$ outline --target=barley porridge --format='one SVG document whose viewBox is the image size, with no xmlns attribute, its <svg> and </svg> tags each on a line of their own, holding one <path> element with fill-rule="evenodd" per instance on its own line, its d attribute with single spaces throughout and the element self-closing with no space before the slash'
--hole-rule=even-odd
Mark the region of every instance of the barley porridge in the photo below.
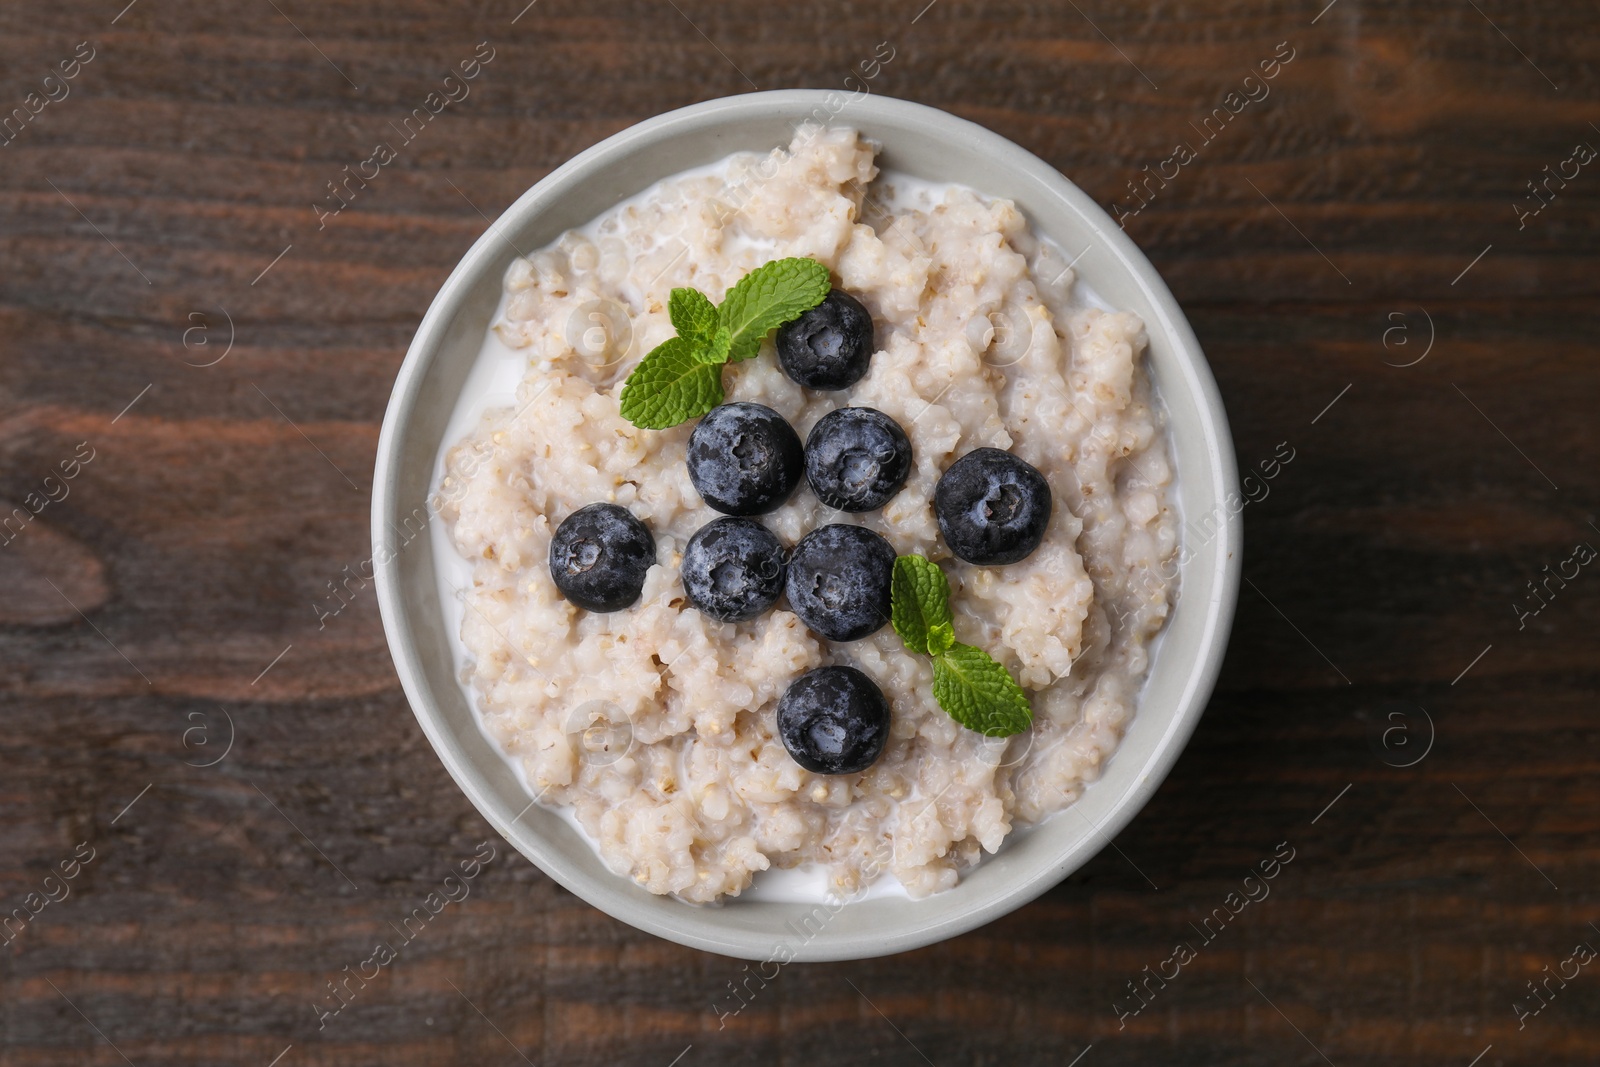
<svg viewBox="0 0 1600 1067">
<path fill-rule="evenodd" d="M 512 405 L 484 411 L 464 437 L 446 441 L 432 504 L 465 568 L 460 611 L 464 677 L 484 729 L 522 773 L 534 797 L 574 818 L 612 870 L 655 892 L 702 904 L 749 889 L 759 871 L 821 868 L 830 894 L 849 895 L 896 880 L 912 898 L 947 889 L 1013 831 L 1069 806 L 1098 775 L 1126 729 L 1175 590 L 1176 490 L 1162 415 L 1143 366 L 1144 327 L 1136 316 L 1095 306 L 1057 246 L 1038 238 L 1010 202 L 877 171 L 873 146 L 851 129 L 803 126 L 787 149 L 741 154 L 665 181 L 511 267 L 491 340 L 519 380 Z M 911 654 L 890 626 L 859 640 L 832 643 L 809 630 L 784 601 L 750 621 L 718 622 L 687 604 L 679 567 L 689 538 L 718 516 L 697 494 L 684 465 L 693 421 L 662 431 L 640 429 L 618 414 L 621 385 L 642 355 L 673 334 L 666 303 L 673 287 L 693 286 L 715 301 L 748 272 L 777 257 L 811 257 L 869 309 L 876 334 L 869 372 L 848 390 L 812 392 L 786 377 L 766 339 L 760 355 L 725 369 L 726 400 L 758 402 L 783 415 L 803 439 L 823 415 L 846 406 L 876 408 L 897 422 L 911 442 L 913 465 L 903 487 L 882 509 L 852 516 L 827 509 L 804 484 L 762 521 L 786 547 L 828 522 L 861 525 L 941 565 L 953 589 L 955 638 L 988 651 L 1028 693 L 1033 729 L 997 740 L 960 726 L 932 697 L 930 658 Z M 931 503 L 942 471 L 982 446 L 1009 451 L 1042 473 L 1056 502 L 1041 544 L 1020 563 L 981 568 L 951 556 Z M 823 664 L 853 665 L 879 686 L 893 708 L 887 743 L 878 761 L 860 774 L 818 774 L 801 768 L 778 737 L 775 706 L 794 679 Z M 588 612 L 561 596 L 546 565 L 557 524 L 597 501 L 623 506 L 650 529 L 657 552 L 637 602 L 623 611 Z"/>
</svg>

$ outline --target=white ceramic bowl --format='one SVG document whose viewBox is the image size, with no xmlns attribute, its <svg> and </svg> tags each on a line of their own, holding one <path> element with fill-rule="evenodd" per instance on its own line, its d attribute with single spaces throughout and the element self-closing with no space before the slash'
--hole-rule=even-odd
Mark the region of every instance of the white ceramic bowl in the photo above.
<svg viewBox="0 0 1600 1067">
<path fill-rule="evenodd" d="M 1026 904 L 1086 862 L 1133 818 L 1167 774 L 1198 721 L 1220 668 L 1236 599 L 1241 546 L 1237 473 L 1223 406 L 1195 336 L 1169 291 L 1144 256 L 1094 201 L 1042 160 L 982 127 L 925 106 L 871 95 L 852 101 L 833 117 L 882 145 L 880 165 L 926 179 L 958 183 L 1016 202 L 1035 226 L 1079 258 L 1079 272 L 1111 305 L 1140 314 L 1148 329 L 1151 373 L 1169 415 L 1184 525 L 1180 591 L 1131 726 L 1103 774 L 1073 808 L 1017 834 L 952 889 L 921 901 L 882 897 L 831 907 L 733 899 L 717 907 L 696 907 L 650 893 L 607 870 L 592 848 L 557 814 L 536 804 L 481 730 L 455 676 L 429 537 L 400 545 L 401 520 L 426 503 L 443 431 L 496 308 L 513 247 L 539 248 L 663 178 L 741 150 L 766 151 L 791 139 L 793 126 L 807 117 L 831 115 L 842 94 L 789 89 L 710 101 L 646 120 L 583 152 L 528 190 L 465 254 L 426 313 L 399 373 L 379 441 L 373 499 L 373 539 L 379 603 L 399 677 L 422 728 L 457 783 L 489 822 L 538 867 L 581 898 L 622 921 L 685 945 L 752 960 L 842 960 L 901 952 L 963 933 Z"/>
</svg>

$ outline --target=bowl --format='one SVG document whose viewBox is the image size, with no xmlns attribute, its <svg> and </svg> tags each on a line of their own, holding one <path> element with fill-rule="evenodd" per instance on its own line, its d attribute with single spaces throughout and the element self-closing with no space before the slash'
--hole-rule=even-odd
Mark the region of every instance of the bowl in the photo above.
<svg viewBox="0 0 1600 1067">
<path fill-rule="evenodd" d="M 845 960 L 908 951 L 973 929 L 1030 902 L 1090 859 L 1130 821 L 1159 786 L 1197 724 L 1220 668 L 1237 595 L 1242 531 L 1234 454 L 1220 395 L 1196 339 L 1172 295 L 1135 245 L 1091 198 L 1039 158 L 991 131 L 933 108 L 879 96 L 788 89 L 717 99 L 647 119 L 582 152 L 522 195 L 466 253 L 428 309 L 400 369 L 379 439 L 374 484 L 372 527 L 377 592 L 388 641 L 406 695 L 426 736 L 463 792 L 501 835 L 557 883 L 618 920 L 684 945 L 749 960 Z M 1117 751 L 1073 809 L 1016 834 L 951 889 L 922 900 L 877 895 L 840 906 L 731 899 L 717 906 L 693 906 L 653 894 L 608 870 L 590 845 L 559 814 L 536 803 L 481 729 L 456 677 L 429 537 L 401 538 L 407 519 L 426 504 L 445 426 L 499 302 L 504 275 L 518 248 L 537 249 L 663 178 L 743 150 L 767 151 L 790 140 L 794 126 L 810 116 L 853 126 L 881 145 L 880 165 L 923 178 L 959 183 L 1014 201 L 1036 227 L 1079 258 L 1080 273 L 1111 305 L 1140 314 L 1148 330 L 1150 371 L 1167 410 L 1182 517 L 1179 592 L 1133 720 Z"/>
</svg>

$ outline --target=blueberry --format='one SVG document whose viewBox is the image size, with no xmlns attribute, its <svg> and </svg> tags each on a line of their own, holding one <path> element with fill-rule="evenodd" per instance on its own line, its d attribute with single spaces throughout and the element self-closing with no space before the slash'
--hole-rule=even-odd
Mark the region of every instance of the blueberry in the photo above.
<svg viewBox="0 0 1600 1067">
<path fill-rule="evenodd" d="M 716 620 L 730 622 L 753 618 L 770 608 L 782 593 L 785 570 L 784 549 L 778 538 L 759 522 L 749 518 L 727 517 L 714 520 L 695 533 L 684 550 L 681 574 L 686 595 L 695 608 Z"/>
<path fill-rule="evenodd" d="M 880 758 L 889 736 L 890 708 L 879 687 L 860 670 L 847 666 L 825 666 L 809 671 L 790 685 L 779 701 L 776 716 L 779 735 L 794 761 L 806 770 L 822 774 L 854 774 L 865 770 Z"/>
<path fill-rule="evenodd" d="M 813 631 L 832 641 L 853 641 L 877 631 L 890 617 L 891 576 L 896 554 L 886 539 L 872 531 L 856 525 L 832 524 L 818 528 L 802 538 L 791 554 L 786 581 L 786 591 L 790 608 Z"/>
<path fill-rule="evenodd" d="M 625 508 L 609 503 L 596 503 L 577 510 L 560 523 L 552 540 L 549 555 L 549 569 L 556 586 L 568 600 L 590 611 L 607 612 L 623 609 L 638 601 L 648 570 L 655 562 L 655 541 L 646 526 Z"/>
<path fill-rule="evenodd" d="M 778 329 L 776 337 L 777 354 L 784 372 L 799 385 L 820 390 L 839 390 L 853 385 L 865 375 L 874 349 L 874 331 L 870 313 L 856 298 L 838 289 L 833 289 L 821 303 Z"/>
<path fill-rule="evenodd" d="M 908 437 L 896 421 L 874 408 L 848 407 L 835 410 L 818 421 L 808 436 L 805 449 L 807 479 L 814 493 L 826 506 L 849 512 L 867 512 L 884 506 L 903 486 L 911 470 L 912 452 Z"/>
<path fill-rule="evenodd" d="M 995 448 L 985 447 L 973 450 L 951 465 L 940 478 L 935 491 L 935 514 L 949 550 L 962 559 L 976 565 L 1002 565 L 1019 562 L 1039 547 L 1052 513 L 1052 496 L 1047 481 L 1036 468 L 1015 456 Z"/>
<path fill-rule="evenodd" d="M 804 464 L 802 444 L 792 427 L 776 411 L 755 403 L 731 403 L 716 407 L 700 421 L 689 438 L 686 460 L 691 481 L 708 506 L 727 515 L 752 515 L 770 512 L 785 502 L 800 479 Z"/>
</svg>

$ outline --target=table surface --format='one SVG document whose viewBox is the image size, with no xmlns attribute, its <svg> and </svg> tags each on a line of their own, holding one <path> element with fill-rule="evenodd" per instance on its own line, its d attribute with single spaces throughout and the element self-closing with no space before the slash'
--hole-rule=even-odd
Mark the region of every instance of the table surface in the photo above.
<svg viewBox="0 0 1600 1067">
<path fill-rule="evenodd" d="M 0 154 L 0 514 L 39 512 L 0 537 L 0 682 L 4 695 L 0 905 L 37 911 L 0 953 L 0 1064 L 810 1064 L 1593 1064 L 1600 1056 L 1600 974 L 1582 966 L 1600 941 L 1600 772 L 1594 711 L 1600 579 L 1580 561 L 1596 544 L 1600 176 L 1576 145 L 1600 146 L 1595 9 L 1497 0 L 1170 3 L 1144 11 L 1099 0 L 767 5 L 691 0 L 207 4 L 193 0 L 17 0 L 0 9 L 0 108 L 25 107 Z M 561 890 L 497 838 L 443 771 L 399 690 L 370 588 L 321 630 L 313 604 L 366 556 L 370 473 L 388 390 L 421 313 L 464 250 L 521 191 L 585 146 L 659 111 L 757 87 L 839 87 L 880 40 L 895 50 L 871 90 L 932 104 L 986 125 L 1047 159 L 1107 207 L 1137 208 L 1130 182 L 1167 174 L 1126 228 L 1168 280 L 1215 368 L 1247 470 L 1287 443 L 1296 457 L 1246 511 L 1245 581 L 1226 668 L 1195 738 L 1147 809 L 1099 856 L 1039 900 L 975 932 L 902 957 L 785 969 L 734 1018 L 717 1017 L 744 965 L 637 933 Z M 482 840 L 499 850 L 472 889 L 323 1029 L 313 1004 Z M 496 55 L 473 85 L 343 212 L 320 227 L 312 204 L 484 40 Z M 1193 929 L 1284 841 L 1295 856 L 1261 899 L 1205 944 Z M 1209 144 L 1195 128 L 1275 52 L 1293 57 Z M 1168 960 L 1179 940 L 1203 946 L 1177 977 L 1133 1000 L 1126 984 Z M 1173 176 L 1176 143 L 1201 145 Z"/>
</svg>

